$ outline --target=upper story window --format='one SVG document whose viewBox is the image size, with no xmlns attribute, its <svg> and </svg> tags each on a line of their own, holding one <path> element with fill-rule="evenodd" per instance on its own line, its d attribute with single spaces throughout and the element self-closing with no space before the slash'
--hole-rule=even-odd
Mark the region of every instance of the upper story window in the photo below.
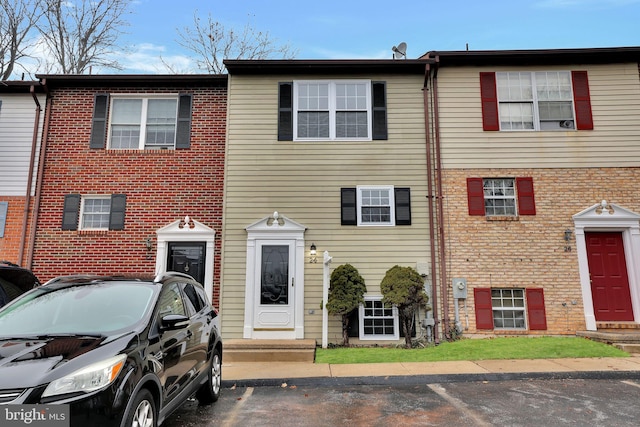
<svg viewBox="0 0 640 427">
<path fill-rule="evenodd" d="M 305 81 L 296 81 L 294 85 L 294 139 L 370 139 L 371 109 L 370 82 L 366 81 L 325 82 Z"/>
<path fill-rule="evenodd" d="M 502 72 L 496 74 L 498 93 L 500 121 L 501 130 L 560 130 L 575 129 L 570 72 Z"/>
<path fill-rule="evenodd" d="M 192 106 L 192 94 L 143 96 L 99 94 L 95 95 L 90 145 L 94 149 L 102 149 L 106 146 L 111 149 L 182 149 L 190 147 L 190 137 Z"/>
<path fill-rule="evenodd" d="M 178 98 L 117 98 L 112 99 L 109 133 L 109 149 L 171 149 L 175 148 Z"/>
<path fill-rule="evenodd" d="M 284 141 L 351 140 L 360 141 L 383 140 L 387 138 L 386 83 L 366 80 L 302 80 L 291 82 L 279 82 L 278 105 L 278 140 Z"/>
<path fill-rule="evenodd" d="M 384 226 L 411 225 L 410 188 L 394 188 L 394 186 L 359 186 L 355 188 L 341 188 L 341 225 Z"/>
<path fill-rule="evenodd" d="M 569 130 L 576 129 L 580 130 L 593 129 L 593 123 L 587 75 L 586 71 L 557 71 L 515 72 L 481 72 L 480 79 L 484 130 L 491 131 L 533 130 L 538 131 Z"/>
<path fill-rule="evenodd" d="M 518 177 L 516 178 L 467 178 L 467 191 L 469 215 L 478 215 L 492 217 L 515 217 L 519 215 L 536 215 L 533 181 L 532 177 Z"/>
</svg>

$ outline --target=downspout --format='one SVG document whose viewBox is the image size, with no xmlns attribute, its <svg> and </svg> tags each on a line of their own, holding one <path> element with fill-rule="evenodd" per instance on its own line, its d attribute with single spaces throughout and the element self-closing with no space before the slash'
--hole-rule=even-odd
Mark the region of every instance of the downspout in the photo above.
<svg viewBox="0 0 640 427">
<path fill-rule="evenodd" d="M 430 246 L 431 276 L 431 285 L 432 289 L 431 296 L 432 300 L 431 303 L 434 321 L 433 334 L 434 343 L 439 345 L 439 340 L 437 331 L 439 322 L 438 317 L 436 266 L 435 234 L 434 223 L 434 205 L 433 201 L 434 197 L 433 190 L 431 146 L 430 127 L 429 92 L 429 81 L 431 73 L 431 65 L 427 63 L 425 71 L 425 77 L 423 91 L 423 96 L 425 120 L 425 138 L 428 194 L 427 194 L 429 213 L 429 242 Z"/>
<path fill-rule="evenodd" d="M 439 61 L 439 55 L 435 59 L 436 63 L 433 81 L 434 103 L 434 124 L 435 138 L 436 176 L 437 194 L 436 198 L 437 206 L 438 236 L 438 241 L 440 256 L 440 274 L 442 290 L 443 316 L 443 330 L 445 338 L 450 338 L 449 312 L 448 293 L 446 265 L 446 254 L 444 230 L 443 198 L 442 183 L 442 165 L 440 139 L 438 102 L 438 89 L 437 76 Z"/>
<path fill-rule="evenodd" d="M 32 141 L 32 146 L 29 164 L 28 176 L 26 192 L 22 225 L 21 238 L 18 255 L 17 264 L 22 265 L 24 255 L 25 245 L 27 239 L 30 204 L 31 204 L 31 192 L 37 147 L 40 121 L 41 106 L 35 92 L 35 85 L 30 85 L 30 92 L 36 105 Z"/>
<path fill-rule="evenodd" d="M 27 269 L 32 269 L 33 258 L 35 246 L 35 241 L 37 225 L 39 217 L 39 211 L 42 189 L 42 185 L 46 152 L 51 112 L 52 100 L 49 93 L 49 89 L 46 83 L 46 79 L 42 79 L 41 84 L 44 89 L 46 96 L 45 118 L 41 144 L 36 187 L 33 222 L 29 239 L 29 251 L 26 266 Z"/>
</svg>

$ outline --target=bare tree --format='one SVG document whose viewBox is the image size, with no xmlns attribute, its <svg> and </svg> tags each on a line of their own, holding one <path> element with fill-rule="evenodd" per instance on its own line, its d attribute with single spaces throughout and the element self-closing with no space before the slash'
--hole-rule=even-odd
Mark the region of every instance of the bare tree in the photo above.
<svg viewBox="0 0 640 427">
<path fill-rule="evenodd" d="M 66 74 L 81 74 L 85 72 L 92 66 L 116 69 L 123 69 L 112 54 L 123 49 L 117 45 L 118 39 L 127 25 L 126 15 L 130 13 L 129 8 L 132 0 L 45 0 L 45 5 L 42 23 L 38 26 L 53 62 L 53 67 L 59 72 Z"/>
<path fill-rule="evenodd" d="M 39 18 L 42 12 L 41 5 L 43 0 L 0 0 L 0 80 L 5 80 L 9 79 L 16 67 L 21 65 L 20 60 L 29 56 L 27 50 L 32 44 L 29 40 L 34 34 L 35 25 Z"/>
<path fill-rule="evenodd" d="M 210 13 L 205 21 L 200 18 L 198 11 L 194 11 L 194 27 L 184 27 L 183 31 L 178 31 L 179 40 L 176 40 L 180 45 L 189 50 L 197 56 L 195 60 L 198 68 L 209 73 L 220 74 L 226 71 L 223 61 L 225 59 L 261 59 L 276 58 L 289 59 L 294 57 L 298 53 L 289 44 L 279 45 L 271 37 L 269 33 L 255 30 L 248 24 L 239 31 L 228 28 L 214 19 Z"/>
</svg>

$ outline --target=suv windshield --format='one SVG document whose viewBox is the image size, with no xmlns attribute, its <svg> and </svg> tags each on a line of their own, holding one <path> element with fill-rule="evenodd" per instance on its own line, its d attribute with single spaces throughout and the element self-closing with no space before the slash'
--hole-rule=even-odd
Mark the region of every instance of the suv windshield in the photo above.
<svg viewBox="0 0 640 427">
<path fill-rule="evenodd" d="M 0 336 L 8 337 L 39 336 L 62 334 L 73 334 L 106 335 L 120 329 L 129 328 L 141 320 L 150 309 L 155 289 L 154 285 L 135 282 L 100 282 L 61 288 L 42 286 L 0 310 Z"/>
</svg>

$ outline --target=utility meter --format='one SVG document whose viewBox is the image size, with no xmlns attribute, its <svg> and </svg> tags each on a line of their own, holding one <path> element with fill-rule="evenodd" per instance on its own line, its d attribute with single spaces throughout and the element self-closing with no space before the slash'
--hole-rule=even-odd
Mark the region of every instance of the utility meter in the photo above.
<svg viewBox="0 0 640 427">
<path fill-rule="evenodd" d="M 467 282 L 465 278 L 452 278 L 452 285 L 453 295 L 454 299 L 467 299 Z"/>
</svg>

